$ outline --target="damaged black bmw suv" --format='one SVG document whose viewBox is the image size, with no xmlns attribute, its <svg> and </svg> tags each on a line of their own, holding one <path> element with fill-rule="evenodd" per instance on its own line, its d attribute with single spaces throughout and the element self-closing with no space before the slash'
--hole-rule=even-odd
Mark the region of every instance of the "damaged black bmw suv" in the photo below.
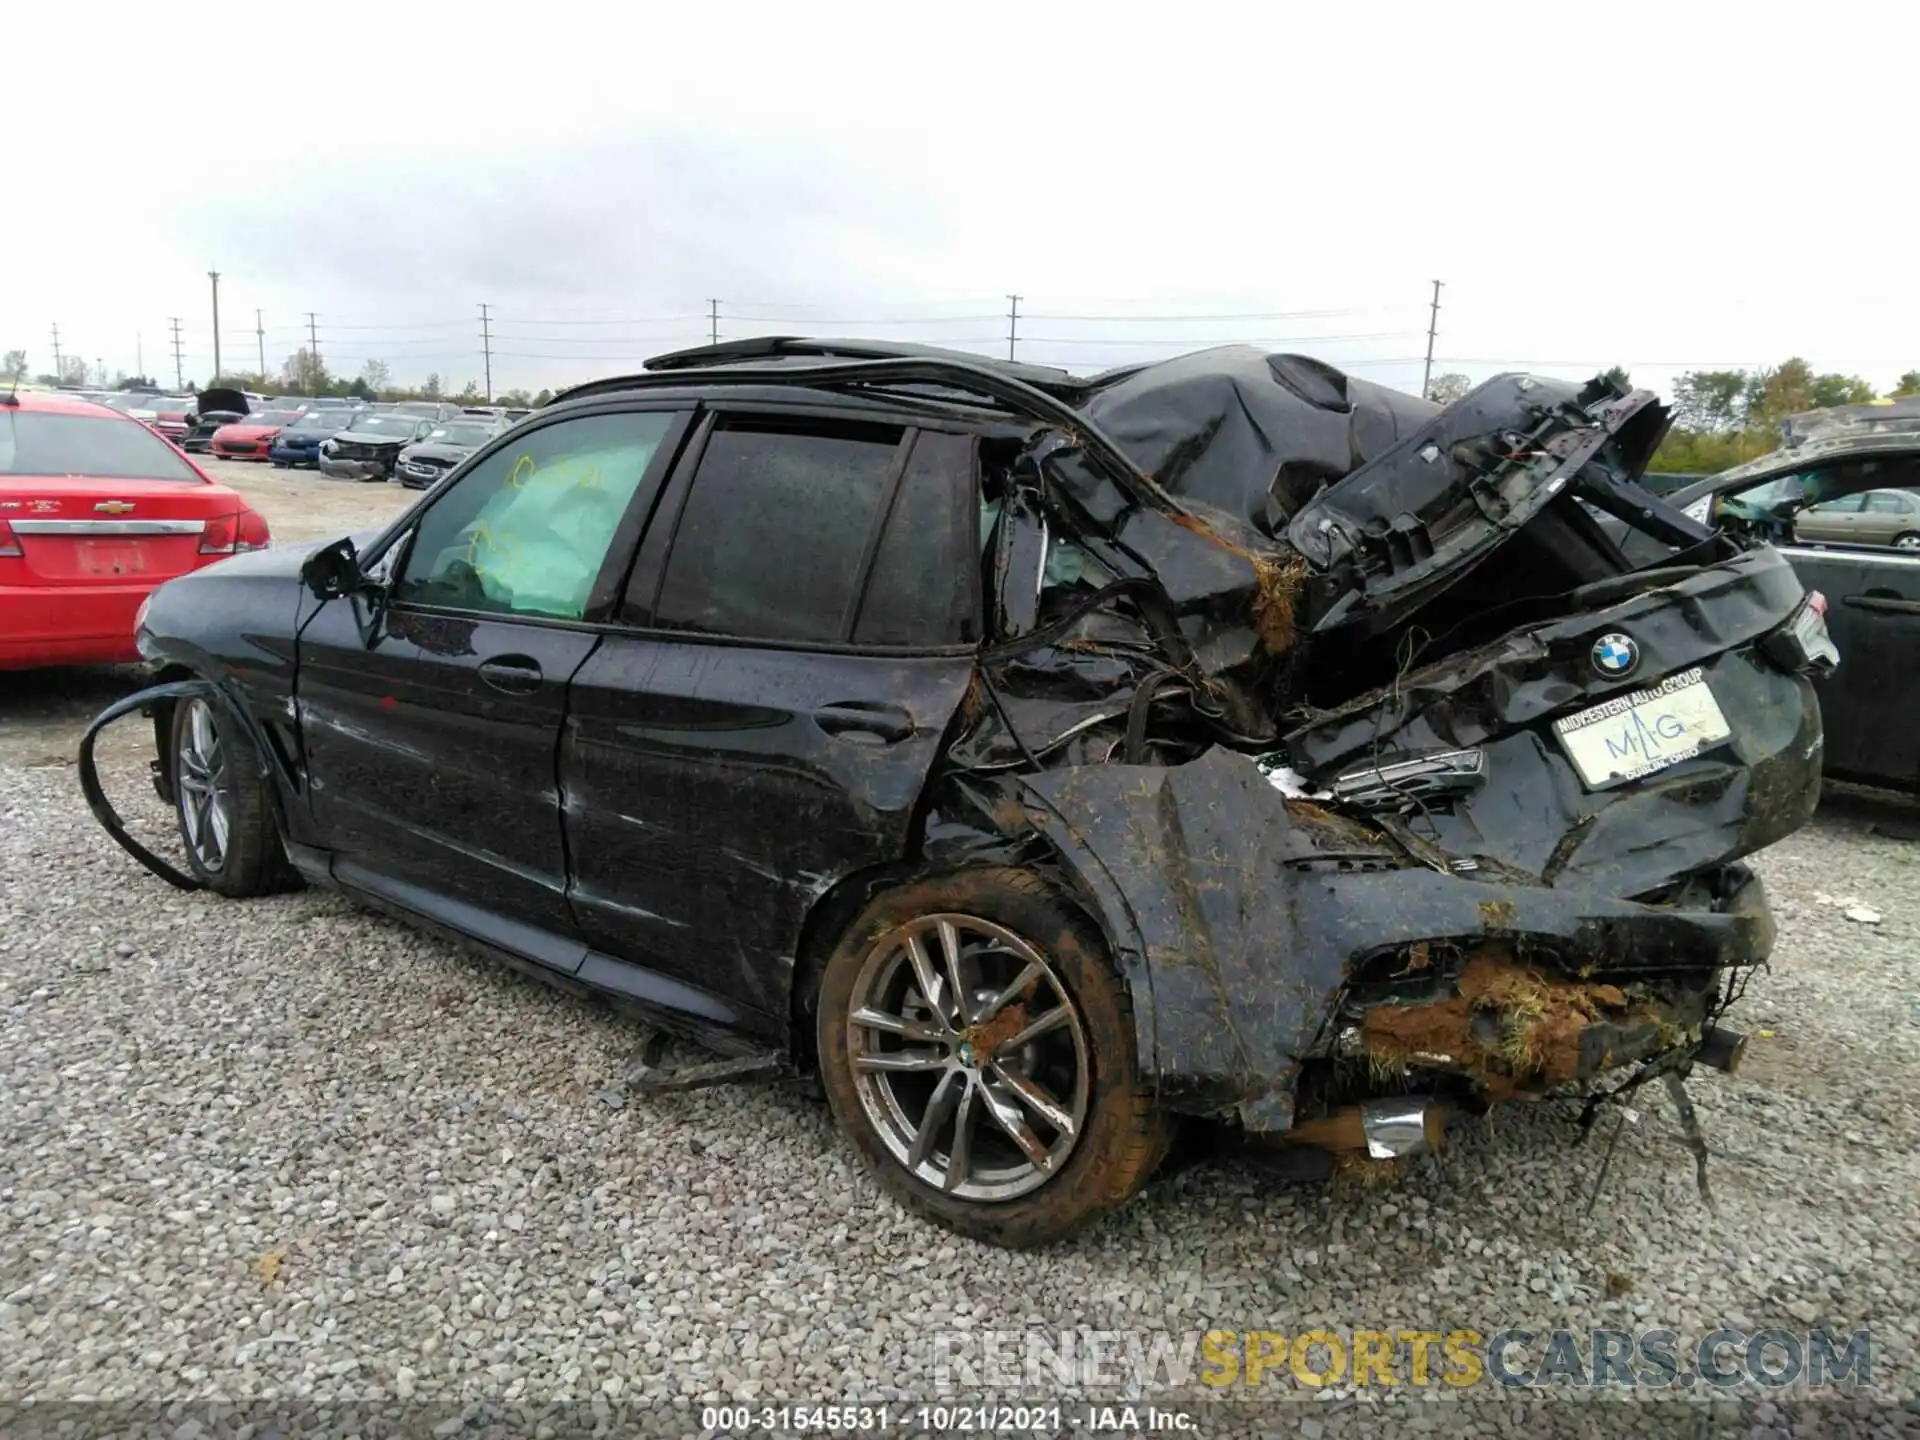
<svg viewBox="0 0 1920 1440">
<path fill-rule="evenodd" d="M 645 373 L 581 386 L 480 450 L 382 533 L 228 560 L 156 591 L 137 637 L 160 683 L 101 715 L 82 750 L 82 782 L 101 821 L 156 874 L 237 897 L 315 881 L 577 989 L 631 1001 L 657 1028 L 720 1053 L 682 1078 L 816 1071 L 838 1119 L 884 1186 L 914 1209 L 962 1233 L 1011 1246 L 1052 1241 L 1138 1190 L 1164 1154 L 1178 1116 L 1209 1116 L 1329 1165 L 1383 1163 L 1439 1145 L 1450 1112 L 1578 1086 L 1595 1104 L 1627 1085 L 1733 1061 L 1739 1039 L 1718 1021 L 1775 936 L 1760 884 L 1739 859 L 1795 830 L 1817 801 L 1822 737 L 1812 677 L 1836 661 L 1819 606 L 1770 547 L 1744 547 L 1665 505 L 1635 483 L 1669 423 L 1651 393 L 1506 375 L 1443 408 L 1299 357 L 1228 348 L 1094 377 L 897 345 L 764 338 L 657 358 Z M 91 750 L 100 727 L 138 708 L 154 717 L 159 792 L 176 807 L 190 875 L 137 845 L 102 794 Z"/>
</svg>

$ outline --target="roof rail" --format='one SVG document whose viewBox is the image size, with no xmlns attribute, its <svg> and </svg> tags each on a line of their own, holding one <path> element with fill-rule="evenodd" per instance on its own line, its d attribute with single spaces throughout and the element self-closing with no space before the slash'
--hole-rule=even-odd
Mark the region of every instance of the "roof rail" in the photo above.
<svg viewBox="0 0 1920 1440">
<path fill-rule="evenodd" d="M 658 355 L 643 362 L 648 372 L 704 368 L 757 360 L 848 360 L 913 359 L 943 360 L 965 365 L 990 368 L 1050 394 L 1076 398 L 1087 391 L 1089 382 L 1061 368 L 1000 360 L 978 354 L 904 342 L 777 336 L 758 336 Z"/>
</svg>

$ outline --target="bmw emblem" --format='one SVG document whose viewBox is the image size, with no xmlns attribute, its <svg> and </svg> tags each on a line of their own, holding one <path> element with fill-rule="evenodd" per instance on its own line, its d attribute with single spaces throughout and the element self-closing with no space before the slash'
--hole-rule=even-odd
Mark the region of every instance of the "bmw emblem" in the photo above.
<svg viewBox="0 0 1920 1440">
<path fill-rule="evenodd" d="M 1637 643 L 1625 633 L 1614 632 L 1604 635 L 1595 642 L 1590 653 L 1591 664 L 1596 672 L 1605 678 L 1621 678 L 1631 673 L 1639 663 L 1640 653 Z"/>
</svg>

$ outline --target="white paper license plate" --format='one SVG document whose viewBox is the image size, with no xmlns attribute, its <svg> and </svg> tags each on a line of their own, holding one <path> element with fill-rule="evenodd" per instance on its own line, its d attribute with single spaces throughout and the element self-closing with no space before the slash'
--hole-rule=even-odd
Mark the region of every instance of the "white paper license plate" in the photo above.
<svg viewBox="0 0 1920 1440">
<path fill-rule="evenodd" d="M 1554 722 L 1556 736 L 1588 787 L 1598 789 L 1640 778 L 1688 759 L 1729 738 L 1732 732 L 1699 667 L 1671 676 L 1652 688 L 1626 694 Z"/>
</svg>

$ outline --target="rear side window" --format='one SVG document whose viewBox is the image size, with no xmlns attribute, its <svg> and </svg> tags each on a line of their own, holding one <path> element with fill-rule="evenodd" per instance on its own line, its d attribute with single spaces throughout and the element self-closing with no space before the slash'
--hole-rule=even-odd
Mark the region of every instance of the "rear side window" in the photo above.
<svg viewBox="0 0 1920 1440">
<path fill-rule="evenodd" d="M 201 477 L 166 443 L 140 423 L 121 418 L 48 413 L 0 405 L 0 475 L 58 478 L 146 479 L 201 484 Z"/>
<path fill-rule="evenodd" d="M 731 424 L 711 432 L 676 526 L 652 623 L 662 628 L 785 642 L 836 643 L 847 638 L 871 535 L 899 455 L 904 431 L 895 426 L 810 424 L 802 429 Z"/>
<path fill-rule="evenodd" d="M 1911 499 L 1889 491 L 1877 491 L 1868 493 L 1866 500 L 1866 509 L 1872 513 L 1895 514 L 1910 513 L 1915 507 Z"/>
<path fill-rule="evenodd" d="M 974 579 L 979 569 L 974 559 L 974 443 L 971 436 L 923 432 L 917 438 L 888 517 L 865 591 L 853 637 L 858 644 L 921 647 L 946 646 L 978 638 L 972 623 L 975 608 Z"/>
</svg>

